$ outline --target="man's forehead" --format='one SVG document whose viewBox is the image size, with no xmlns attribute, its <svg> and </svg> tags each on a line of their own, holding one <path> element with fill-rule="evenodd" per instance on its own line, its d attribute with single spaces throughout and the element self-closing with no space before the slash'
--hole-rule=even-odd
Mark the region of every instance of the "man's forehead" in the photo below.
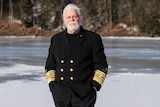
<svg viewBox="0 0 160 107">
<path fill-rule="evenodd" d="M 77 10 L 75 9 L 67 9 L 66 12 L 66 14 L 71 14 L 71 13 L 75 14 L 76 13 L 77 15 Z"/>
</svg>

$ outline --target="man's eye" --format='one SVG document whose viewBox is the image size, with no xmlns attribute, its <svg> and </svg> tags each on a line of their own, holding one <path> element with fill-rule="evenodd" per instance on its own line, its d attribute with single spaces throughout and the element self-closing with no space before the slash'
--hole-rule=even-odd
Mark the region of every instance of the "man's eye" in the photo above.
<svg viewBox="0 0 160 107">
<path fill-rule="evenodd" d="M 74 18 L 78 18 L 78 16 L 68 16 L 67 19 Z"/>
</svg>

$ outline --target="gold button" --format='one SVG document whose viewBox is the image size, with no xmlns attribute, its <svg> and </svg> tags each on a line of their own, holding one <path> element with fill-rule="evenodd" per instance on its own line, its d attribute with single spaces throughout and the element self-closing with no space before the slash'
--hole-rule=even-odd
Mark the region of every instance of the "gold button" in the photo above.
<svg viewBox="0 0 160 107">
<path fill-rule="evenodd" d="M 73 80 L 75 78 L 71 77 L 70 76 L 70 80 Z"/>
<path fill-rule="evenodd" d="M 74 61 L 72 60 L 70 60 L 71 65 Z"/>
<path fill-rule="evenodd" d="M 64 60 L 59 61 L 62 63 L 64 63 Z"/>
<path fill-rule="evenodd" d="M 70 71 L 73 72 L 73 68 L 70 68 Z"/>
<path fill-rule="evenodd" d="M 64 80 L 64 77 L 60 77 L 60 80 Z"/>
<path fill-rule="evenodd" d="M 65 70 L 62 68 L 59 70 L 62 72 Z"/>
</svg>

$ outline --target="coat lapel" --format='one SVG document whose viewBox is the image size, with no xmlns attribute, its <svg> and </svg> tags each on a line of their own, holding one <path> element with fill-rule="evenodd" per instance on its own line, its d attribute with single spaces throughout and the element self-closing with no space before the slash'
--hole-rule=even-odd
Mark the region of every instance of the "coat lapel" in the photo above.
<svg viewBox="0 0 160 107">
<path fill-rule="evenodd" d="M 59 42 L 57 44 L 58 56 L 62 59 L 64 59 L 66 55 L 64 54 L 68 53 L 68 52 L 70 49 L 70 45 L 66 35 L 66 34 L 65 30 L 62 34 L 62 35 Z"/>
</svg>

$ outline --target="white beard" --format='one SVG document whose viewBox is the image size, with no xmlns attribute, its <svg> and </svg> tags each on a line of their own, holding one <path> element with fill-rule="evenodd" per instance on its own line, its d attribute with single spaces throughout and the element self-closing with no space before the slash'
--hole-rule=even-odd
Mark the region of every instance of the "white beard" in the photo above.
<svg viewBox="0 0 160 107">
<path fill-rule="evenodd" d="M 66 26 L 67 30 L 68 30 L 73 33 L 79 30 L 80 26 L 80 24 L 75 22 L 71 22 L 67 25 Z"/>
</svg>

